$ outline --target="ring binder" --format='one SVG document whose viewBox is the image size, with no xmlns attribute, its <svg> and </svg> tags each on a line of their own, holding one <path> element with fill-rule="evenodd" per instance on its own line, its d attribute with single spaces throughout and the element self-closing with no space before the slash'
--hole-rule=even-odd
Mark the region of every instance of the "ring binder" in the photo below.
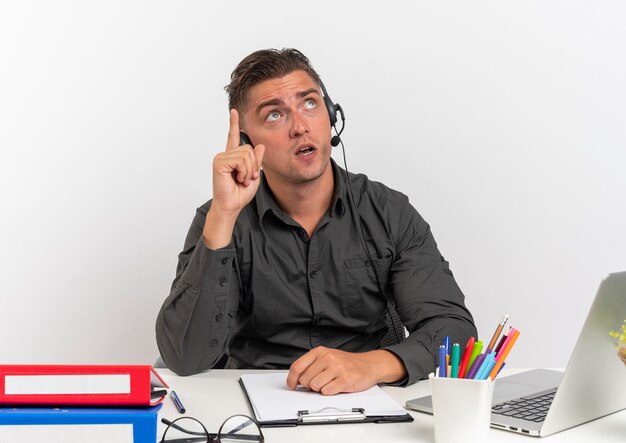
<svg viewBox="0 0 626 443">
<path fill-rule="evenodd" d="M 298 421 L 303 424 L 312 423 L 335 423 L 344 422 L 365 421 L 367 417 L 366 417 L 364 408 L 353 408 L 350 410 L 341 409 L 333 407 L 328 407 L 315 411 L 302 410 L 298 411 Z M 325 411 L 336 411 L 333 413 L 328 413 Z"/>
</svg>

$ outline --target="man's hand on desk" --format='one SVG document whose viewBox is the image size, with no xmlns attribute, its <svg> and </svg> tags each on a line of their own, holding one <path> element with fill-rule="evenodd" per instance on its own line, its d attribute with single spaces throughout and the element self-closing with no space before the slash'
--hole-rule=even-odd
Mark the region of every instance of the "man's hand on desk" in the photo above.
<svg viewBox="0 0 626 443">
<path fill-rule="evenodd" d="M 390 351 L 378 350 L 361 353 L 352 353 L 320 346 L 313 349 L 298 359 L 291 365 L 287 379 L 287 387 L 294 391 L 299 384 L 324 395 L 333 395 L 345 392 L 356 392 L 366 390 L 375 385 L 382 382 L 391 383 L 404 379 L 406 375 L 406 369 L 400 359 Z"/>
</svg>

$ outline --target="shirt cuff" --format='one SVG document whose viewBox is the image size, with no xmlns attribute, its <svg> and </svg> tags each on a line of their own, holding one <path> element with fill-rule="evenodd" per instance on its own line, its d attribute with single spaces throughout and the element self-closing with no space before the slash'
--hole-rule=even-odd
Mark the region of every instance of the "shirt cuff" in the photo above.
<svg viewBox="0 0 626 443">
<path fill-rule="evenodd" d="M 210 249 L 205 245 L 202 236 L 198 241 L 191 257 L 188 265 L 181 277 L 186 283 L 195 288 L 206 290 L 215 293 L 223 293 L 228 286 L 232 268 L 232 264 L 236 253 L 235 248 L 231 245 L 215 250 Z"/>
<path fill-rule="evenodd" d="M 382 349 L 392 352 L 398 356 L 404 364 L 407 370 L 407 377 L 403 380 L 394 383 L 390 383 L 391 386 L 407 386 L 427 377 L 429 373 L 434 372 L 436 362 L 434 357 L 425 345 L 420 341 L 412 337 L 408 337 L 399 344 L 396 344 Z"/>
</svg>

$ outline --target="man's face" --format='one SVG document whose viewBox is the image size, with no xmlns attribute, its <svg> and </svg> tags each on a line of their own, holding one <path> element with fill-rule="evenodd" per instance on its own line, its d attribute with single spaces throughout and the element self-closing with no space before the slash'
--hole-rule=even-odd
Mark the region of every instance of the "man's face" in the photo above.
<svg viewBox="0 0 626 443">
<path fill-rule="evenodd" d="M 331 136 L 329 116 L 317 84 L 303 71 L 295 71 L 283 77 L 264 81 L 254 86 L 249 92 L 247 107 L 243 114 L 241 125 L 242 130 L 247 133 L 255 144 L 264 144 L 266 149 L 263 161 L 263 168 L 269 180 L 279 180 L 286 184 L 298 184 L 309 183 L 318 179 L 328 169 L 331 151 L 330 140 Z"/>
</svg>

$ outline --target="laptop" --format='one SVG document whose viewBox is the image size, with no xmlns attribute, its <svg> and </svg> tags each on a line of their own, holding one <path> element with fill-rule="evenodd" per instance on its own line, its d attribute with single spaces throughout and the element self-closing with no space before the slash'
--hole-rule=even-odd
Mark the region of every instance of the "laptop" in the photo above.
<svg viewBox="0 0 626 443">
<path fill-rule="evenodd" d="M 609 330 L 620 331 L 626 316 L 626 272 L 610 274 L 602 280 L 567 366 L 565 372 L 538 369 L 496 379 L 492 413 L 492 427 L 533 436 L 546 436 L 599 418 L 626 408 L 626 367 L 617 355 L 616 339 L 609 336 Z M 432 414 L 431 396 L 406 401 L 406 408 Z M 537 404 L 537 409 L 533 409 L 533 404 Z"/>
</svg>

